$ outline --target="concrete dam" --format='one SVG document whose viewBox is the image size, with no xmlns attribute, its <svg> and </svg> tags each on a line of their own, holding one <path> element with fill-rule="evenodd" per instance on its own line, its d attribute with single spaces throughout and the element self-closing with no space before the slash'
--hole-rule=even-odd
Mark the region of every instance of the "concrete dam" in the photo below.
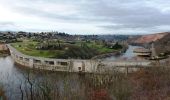
<svg viewBox="0 0 170 100">
<path fill-rule="evenodd" d="M 97 73 L 102 73 L 114 70 L 118 70 L 123 72 L 127 72 L 127 67 L 129 71 L 129 67 L 131 71 L 135 70 L 141 67 L 149 67 L 151 63 L 150 61 L 110 61 L 98 60 L 94 60 L 88 59 L 90 60 L 72 59 L 55 59 L 49 58 L 37 57 L 26 55 L 20 52 L 13 47 L 9 44 L 6 44 L 6 47 L 9 49 L 11 56 L 15 62 L 15 63 L 25 67 L 45 70 L 56 71 L 74 72 Z"/>
</svg>

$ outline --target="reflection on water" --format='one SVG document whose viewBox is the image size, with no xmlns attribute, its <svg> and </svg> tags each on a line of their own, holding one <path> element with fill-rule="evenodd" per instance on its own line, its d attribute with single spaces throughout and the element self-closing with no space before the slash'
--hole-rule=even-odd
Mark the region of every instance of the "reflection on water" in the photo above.
<svg viewBox="0 0 170 100">
<path fill-rule="evenodd" d="M 90 90 L 96 89 L 93 87 L 92 89 L 89 87 L 95 86 L 99 86 L 97 85 L 92 85 L 100 83 L 99 85 L 103 84 L 105 88 L 109 89 L 110 88 L 106 87 L 107 84 L 106 83 L 94 82 L 99 80 L 95 80 L 94 77 L 93 77 L 86 75 L 85 77 L 81 75 L 72 73 L 53 72 L 37 71 L 31 71 L 27 69 L 14 65 L 14 62 L 10 56 L 7 57 L 0 57 L 0 84 L 4 86 L 4 91 L 5 89 L 6 94 L 10 100 L 18 100 L 21 98 L 21 94 L 20 87 L 24 89 L 26 86 L 28 89 L 29 85 L 27 83 L 28 79 L 27 81 L 28 76 L 31 76 L 31 81 L 34 82 L 39 85 L 43 83 L 42 80 L 44 81 L 48 81 L 51 86 L 58 90 L 60 95 L 73 96 L 77 94 L 78 93 L 82 95 L 79 97 L 87 97 L 84 95 L 90 95 L 85 93 Z M 135 56 L 133 53 L 133 49 L 138 47 L 136 46 L 129 46 L 129 49 L 124 54 L 110 57 L 111 58 L 107 58 L 107 60 L 113 60 L 123 58 L 127 58 L 129 59 Z M 67 93 L 63 92 L 68 85 L 69 83 L 69 88 Z M 109 85 L 107 86 L 111 87 L 111 85 Z M 70 94 L 73 93 L 74 93 L 74 95 Z"/>
<path fill-rule="evenodd" d="M 64 86 L 66 81 L 70 83 L 69 84 L 72 89 L 76 89 L 80 88 L 79 84 L 81 84 L 78 82 L 82 82 L 79 80 L 79 76 L 76 74 L 65 73 L 59 72 L 55 72 L 35 71 L 19 67 L 19 66 L 14 65 L 14 63 L 11 57 L 9 56 L 7 57 L 0 58 L 0 84 L 3 85 L 4 89 L 6 93 L 6 94 L 10 100 L 19 100 L 21 96 L 20 97 L 21 92 L 19 88 L 20 88 L 21 84 L 23 88 L 28 87 L 29 87 L 27 80 L 27 79 L 29 75 L 31 80 L 34 84 L 34 82 L 40 84 L 42 83 L 42 80 L 45 81 L 53 82 L 54 88 L 57 86 L 57 88 L 60 92 L 62 95 L 62 90 L 63 92 L 65 86 Z M 51 85 L 52 87 L 52 84 Z"/>
<path fill-rule="evenodd" d="M 106 58 L 105 60 L 114 60 L 127 59 L 131 59 L 137 56 L 133 53 L 133 51 L 135 48 L 139 48 L 139 46 L 133 46 L 129 45 L 129 47 L 126 51 L 126 52 L 120 55 L 117 55 Z"/>
</svg>

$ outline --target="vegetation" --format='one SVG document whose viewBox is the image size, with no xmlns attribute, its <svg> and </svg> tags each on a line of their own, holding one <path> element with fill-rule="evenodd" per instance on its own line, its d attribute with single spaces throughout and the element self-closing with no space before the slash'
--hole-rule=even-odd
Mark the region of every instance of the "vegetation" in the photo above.
<svg viewBox="0 0 170 100">
<path fill-rule="evenodd" d="M 18 84 L 13 88 L 10 89 L 15 89 L 15 92 L 11 91 L 7 91 L 9 95 L 10 94 L 16 95 L 18 92 L 17 96 L 11 97 L 9 96 L 8 98 L 14 99 L 14 98 L 22 100 L 112 100 L 116 97 L 116 100 L 124 100 L 124 99 L 128 100 L 131 94 L 130 87 L 128 87 L 128 83 L 126 75 L 115 72 L 115 74 L 106 74 L 102 75 L 90 74 L 83 74 L 63 73 L 58 73 L 60 74 L 54 73 L 45 72 L 43 71 L 27 70 L 27 71 L 23 73 L 24 79 L 22 80 L 18 80 Z M 36 76 L 38 75 L 39 77 Z M 7 85 L 9 84 L 4 84 Z"/>
<path fill-rule="evenodd" d="M 169 95 L 170 88 L 169 83 L 170 85 L 170 69 L 167 67 L 160 68 L 158 67 L 156 68 L 152 67 L 154 68 L 144 69 L 146 70 L 141 70 L 137 72 L 132 75 L 131 76 L 132 84 L 134 87 L 133 94 L 131 98 L 133 99 L 131 100 L 169 100 L 170 94 Z"/>
<path fill-rule="evenodd" d="M 116 42 L 116 44 L 111 48 L 116 49 L 122 49 L 123 48 L 122 45 L 118 44 L 118 42 Z"/>
<path fill-rule="evenodd" d="M 24 71 L 23 77 L 24 75 L 24 80 L 18 80 L 18 86 L 15 87 L 15 91 L 19 92 L 19 94 L 17 94 L 17 98 L 21 100 L 76 100 L 169 100 L 170 82 L 170 69 L 167 67 L 160 68 L 158 67 L 152 67 L 154 68 L 141 69 L 136 72 L 127 75 L 116 71 L 112 72 L 113 73 L 107 72 L 110 74 L 84 74 L 62 73 L 52 73 L 41 71 L 29 70 L 25 72 Z M 8 92 L 14 93 L 11 91 L 5 91 Z"/>
<path fill-rule="evenodd" d="M 109 47 L 108 44 L 104 43 L 98 43 L 94 41 L 81 41 L 71 42 L 67 42 L 60 40 L 48 40 L 40 42 L 30 40 L 26 40 L 22 42 L 12 43 L 13 48 L 14 47 L 21 52 L 25 54 L 33 56 L 37 56 L 51 58 L 75 58 L 88 59 L 101 54 L 115 52 L 120 50 L 121 48 L 122 50 L 122 46 L 117 43 L 114 45 Z"/>
<path fill-rule="evenodd" d="M 0 100 L 6 100 L 5 92 L 4 91 L 2 86 L 0 86 Z"/>
<path fill-rule="evenodd" d="M 166 33 L 168 34 L 166 35 L 162 38 L 158 40 L 154 43 L 156 45 L 154 45 L 157 53 L 159 54 L 164 53 L 168 55 L 170 54 L 170 34 Z"/>
</svg>

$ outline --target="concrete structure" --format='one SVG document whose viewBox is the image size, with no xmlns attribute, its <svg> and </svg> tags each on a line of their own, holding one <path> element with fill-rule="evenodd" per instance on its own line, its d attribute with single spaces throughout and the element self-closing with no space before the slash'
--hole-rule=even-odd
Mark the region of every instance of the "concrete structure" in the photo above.
<svg viewBox="0 0 170 100">
<path fill-rule="evenodd" d="M 143 48 L 136 48 L 136 50 L 135 48 L 133 52 L 137 55 L 140 56 L 151 56 L 152 53 L 151 50 Z"/>
<path fill-rule="evenodd" d="M 155 47 L 154 46 L 154 42 L 152 42 L 151 47 L 152 54 L 151 55 L 151 59 L 156 59 L 154 58 L 158 57 L 156 53 Z"/>
<path fill-rule="evenodd" d="M 21 65 L 24 66 L 31 68 L 41 69 L 55 71 L 59 71 L 76 72 L 86 72 L 90 73 L 99 72 L 106 72 L 114 70 L 118 70 L 121 68 L 117 69 L 119 67 L 124 67 L 122 66 L 126 67 L 124 68 L 120 70 L 123 71 L 127 69 L 125 68 L 129 66 L 139 66 L 148 67 L 150 63 L 151 62 L 145 61 L 141 62 L 133 61 L 109 61 L 91 60 L 86 60 L 68 59 L 54 59 L 48 58 L 36 57 L 30 56 L 23 54 L 22 53 L 18 51 L 9 44 L 7 44 L 7 46 L 9 49 L 12 57 L 16 63 Z"/>
</svg>

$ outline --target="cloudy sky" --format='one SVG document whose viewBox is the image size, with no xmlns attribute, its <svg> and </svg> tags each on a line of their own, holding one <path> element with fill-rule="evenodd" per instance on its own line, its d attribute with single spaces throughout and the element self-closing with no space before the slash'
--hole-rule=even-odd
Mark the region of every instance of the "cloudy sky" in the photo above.
<svg viewBox="0 0 170 100">
<path fill-rule="evenodd" d="M 170 31 L 170 1 L 166 0 L 0 0 L 0 30 L 3 31 L 9 30 L 14 31 L 21 31 L 19 30 L 26 31 L 62 31 L 74 34 L 136 34 L 140 33 L 142 34 L 153 33 L 157 32 Z"/>
</svg>

